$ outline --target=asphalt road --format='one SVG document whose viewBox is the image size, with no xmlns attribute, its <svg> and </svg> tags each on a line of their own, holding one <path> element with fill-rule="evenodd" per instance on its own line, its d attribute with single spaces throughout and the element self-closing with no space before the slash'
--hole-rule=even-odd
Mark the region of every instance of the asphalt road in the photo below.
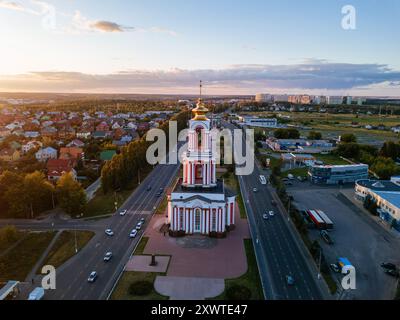
<svg viewBox="0 0 400 320">
<path fill-rule="evenodd" d="M 273 206 L 271 202 L 273 198 L 271 191 L 267 185 L 262 185 L 259 180 L 260 173 L 265 175 L 268 181 L 268 176 L 265 171 L 260 172 L 260 170 L 255 163 L 253 174 L 245 176 L 238 176 L 241 187 L 243 199 L 246 206 L 252 235 L 260 273 L 265 295 L 267 299 L 292 300 L 319 300 L 324 298 L 316 281 L 324 281 L 317 279 L 317 272 L 314 273 L 312 269 L 307 263 L 304 253 L 300 248 L 298 243 L 295 243 L 300 240 L 295 238 L 291 229 L 288 224 L 287 218 L 283 211 L 280 207 Z M 295 280 L 295 286 L 288 286 L 286 279 L 287 274 L 293 276 Z M 271 210 L 276 214 L 267 220 L 263 220 L 263 214 Z M 237 128 L 232 125 L 225 122 L 224 125 L 228 128 L 232 129 Z M 253 192 L 253 188 L 257 188 L 259 192 Z"/>
<path fill-rule="evenodd" d="M 118 212 L 124 209 L 129 210 L 125 216 L 115 215 L 107 219 L 85 225 L 76 224 L 76 228 L 83 229 L 86 225 L 89 229 L 103 227 L 103 231 L 98 233 L 80 253 L 72 258 L 57 270 L 56 281 L 56 290 L 46 292 L 45 299 L 64 300 L 89 300 L 106 299 L 120 273 L 123 269 L 140 237 L 140 233 L 146 228 L 154 209 L 166 193 L 156 198 L 156 194 L 160 188 L 165 188 L 169 185 L 179 169 L 179 165 L 158 165 L 132 194 Z M 136 224 L 142 217 L 146 217 L 146 222 L 135 239 L 129 239 L 130 231 L 135 228 Z M 93 283 L 88 283 L 87 279 L 91 271 L 97 271 L 98 279 Z M 103 260 L 104 254 L 109 251 L 113 252 L 113 258 L 107 264 Z M 107 228 L 113 229 L 114 234 L 113 238 L 108 236 L 103 232 Z M 59 228 L 63 225 L 56 224 L 55 228 Z M 71 229 L 71 224 L 63 223 Z M 151 190 L 147 191 L 148 186 L 151 186 Z"/>
</svg>

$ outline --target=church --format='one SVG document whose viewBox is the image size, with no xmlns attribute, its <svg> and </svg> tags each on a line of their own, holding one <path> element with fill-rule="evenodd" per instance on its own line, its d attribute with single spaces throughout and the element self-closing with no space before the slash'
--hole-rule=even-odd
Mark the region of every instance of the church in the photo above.
<svg viewBox="0 0 400 320">
<path fill-rule="evenodd" d="M 196 107 L 192 110 L 194 117 L 189 121 L 188 144 L 187 150 L 183 155 L 182 161 L 183 165 L 183 177 L 178 179 L 172 191 L 168 196 L 168 221 L 171 236 L 178 236 L 198 234 L 214 237 L 225 237 L 227 232 L 233 229 L 235 224 L 235 202 L 236 196 L 227 188 L 225 188 L 223 180 L 217 179 L 216 174 L 216 160 L 212 150 L 211 122 L 206 116 L 208 111 L 200 98 Z"/>
</svg>

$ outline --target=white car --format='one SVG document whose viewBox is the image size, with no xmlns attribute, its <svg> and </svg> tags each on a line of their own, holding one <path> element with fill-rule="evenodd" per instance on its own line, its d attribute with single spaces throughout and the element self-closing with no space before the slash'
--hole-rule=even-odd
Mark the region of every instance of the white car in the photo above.
<svg viewBox="0 0 400 320">
<path fill-rule="evenodd" d="M 268 220 L 269 218 L 267 214 L 263 214 L 263 218 L 264 220 Z"/>
<path fill-rule="evenodd" d="M 126 215 L 127 211 L 126 209 L 124 211 L 123 209 L 120 213 L 119 212 L 120 216 L 122 216 Z"/>
<path fill-rule="evenodd" d="M 275 214 L 274 211 L 269 211 L 269 214 L 272 218 Z"/>
<path fill-rule="evenodd" d="M 258 189 L 257 188 L 253 188 L 253 192 L 256 193 L 258 192 Z"/>
<path fill-rule="evenodd" d="M 114 232 L 110 229 L 106 229 L 105 232 L 106 235 L 109 236 L 113 236 L 114 234 Z"/>
<path fill-rule="evenodd" d="M 131 238 L 135 238 L 137 234 L 138 231 L 135 229 L 133 230 L 132 230 L 129 236 Z"/>
<path fill-rule="evenodd" d="M 91 283 L 95 282 L 98 276 L 97 277 L 97 273 L 98 272 L 95 271 L 91 272 L 87 280 L 90 284 Z"/>
<path fill-rule="evenodd" d="M 112 252 L 107 252 L 105 255 L 103 260 L 105 261 L 103 262 L 107 262 L 110 261 L 113 255 L 112 256 Z"/>
<path fill-rule="evenodd" d="M 136 226 L 136 230 L 141 230 L 141 228 L 143 223 L 142 222 L 138 222 Z"/>
</svg>

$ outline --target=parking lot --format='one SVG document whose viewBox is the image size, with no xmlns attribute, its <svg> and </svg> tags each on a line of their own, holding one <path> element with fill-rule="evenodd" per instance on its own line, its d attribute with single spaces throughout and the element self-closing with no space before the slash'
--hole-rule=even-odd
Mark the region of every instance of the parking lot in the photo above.
<svg viewBox="0 0 400 320">
<path fill-rule="evenodd" d="M 293 181 L 293 185 L 287 186 L 288 193 L 294 197 L 293 203 L 299 210 L 314 209 L 319 209 L 324 211 L 334 223 L 334 228 L 329 234 L 334 241 L 334 245 L 328 245 L 321 238 L 318 230 L 310 229 L 310 239 L 318 239 L 328 263 L 336 263 L 338 257 L 347 257 L 356 269 L 356 290 L 344 291 L 340 288 L 338 293 L 341 299 L 393 299 L 397 283 L 397 279 L 385 274 L 380 266 L 382 262 L 393 262 L 400 266 L 400 236 L 387 230 L 372 220 L 368 214 L 351 202 L 352 187 L 335 187 L 315 186 L 307 182 Z M 339 285 L 341 280 L 341 275 L 332 272 Z"/>
</svg>

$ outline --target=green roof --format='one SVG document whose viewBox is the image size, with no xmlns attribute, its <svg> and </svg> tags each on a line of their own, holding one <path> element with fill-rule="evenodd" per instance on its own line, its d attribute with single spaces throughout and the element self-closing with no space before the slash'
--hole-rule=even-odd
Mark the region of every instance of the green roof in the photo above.
<svg viewBox="0 0 400 320">
<path fill-rule="evenodd" d="M 107 161 L 112 159 L 112 158 L 116 153 L 116 151 L 114 150 L 105 150 L 100 153 L 100 159 L 103 161 Z"/>
</svg>

